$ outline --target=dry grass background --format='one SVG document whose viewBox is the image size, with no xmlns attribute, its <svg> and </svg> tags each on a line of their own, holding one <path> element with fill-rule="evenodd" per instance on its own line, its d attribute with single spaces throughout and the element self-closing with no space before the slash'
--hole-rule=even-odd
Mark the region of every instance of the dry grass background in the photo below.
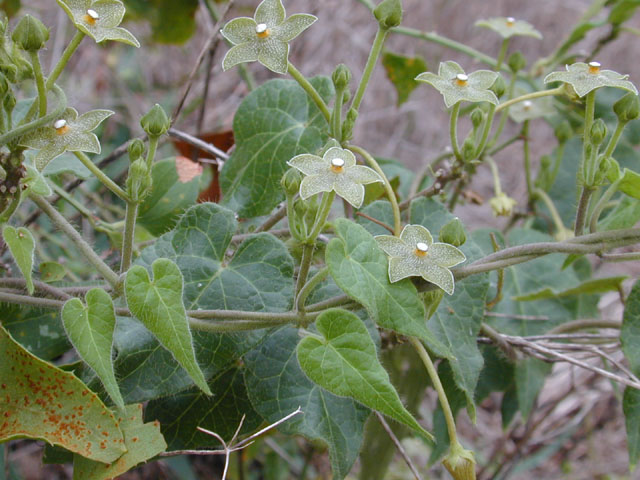
<svg viewBox="0 0 640 480">
<path fill-rule="evenodd" d="M 528 444 L 542 447 L 567 434 L 558 452 L 527 473 L 509 475 L 509 479 L 571 479 L 640 478 L 628 474 L 624 426 L 617 389 L 609 383 L 566 365 L 557 365 L 538 403 L 543 407 L 557 405 Z M 133 131 L 138 131 L 137 120 L 155 101 L 173 106 L 211 27 L 209 19 L 200 10 L 198 14 L 199 32 L 184 46 L 145 45 L 138 51 L 117 45 L 97 49 L 87 41 L 70 65 L 72 75 L 63 80 L 68 85 L 69 103 L 81 111 L 93 108 L 110 108 L 119 113 L 114 121 L 130 125 Z M 528 21 L 544 34 L 544 40 L 526 38 L 513 40 L 511 50 L 521 49 L 530 63 L 551 52 L 591 2 L 585 0 L 539 1 L 505 0 L 404 0 L 406 26 L 440 33 L 495 57 L 500 44 L 499 38 L 490 31 L 473 26 L 476 20 L 493 16 L 511 16 Z M 416 170 L 448 146 L 448 115 L 439 94 L 433 88 L 421 87 L 398 109 L 395 94 L 382 69 L 377 67 L 361 109 L 354 140 L 376 155 L 397 158 Z M 377 27 L 367 9 L 355 0 L 284 0 L 288 13 L 307 12 L 316 14 L 320 20 L 292 44 L 291 60 L 306 76 L 329 75 L 336 63 L 346 63 L 358 80 Z M 507 453 L 515 451 L 524 427 L 517 425 L 509 440 L 500 445 L 503 434 L 500 426 L 499 397 L 491 396 L 479 409 L 478 424 L 472 426 L 463 412 L 459 417 L 464 440 L 477 449 L 480 465 L 498 444 Z M 222 46 L 217 50 L 206 113 L 205 130 L 229 129 L 236 108 L 247 92 L 235 71 L 222 74 L 219 64 L 226 48 Z M 467 56 L 433 44 L 400 36 L 391 36 L 386 47 L 397 53 L 422 55 L 433 70 L 441 60 L 456 60 L 468 71 L 486 67 Z M 624 35 L 614 43 L 604 48 L 598 59 L 604 67 L 630 74 L 632 82 L 640 83 L 640 39 L 631 35 Z M 57 58 L 72 33 L 66 17 L 52 0 L 27 0 L 26 10 L 37 13 L 52 29 L 52 38 L 45 56 L 45 67 Z M 520 201 L 524 199 L 525 188 L 519 149 L 504 150 L 497 158 L 505 190 Z M 466 205 L 456 212 L 470 227 L 498 225 L 487 206 Z M 548 152 L 552 131 L 542 121 L 532 127 L 532 150 L 534 159 Z M 68 469 L 43 471 L 36 461 L 21 462 L 29 479 L 67 479 Z M 488 172 L 482 167 L 471 188 L 487 200 L 493 194 Z M 250 15 L 258 0 L 237 0 L 230 16 Z M 128 25 L 142 40 L 148 35 L 148 26 L 142 22 Z M 259 82 L 275 76 L 258 65 L 250 65 Z M 194 114 L 178 123 L 181 129 L 192 132 L 196 120 Z M 602 33 L 589 35 L 578 47 L 588 50 Z M 397 478 L 411 478 L 399 460 L 393 470 Z M 621 311 L 614 299 L 606 314 L 619 318 Z M 163 478 L 161 470 L 150 469 L 144 478 Z M 425 465 L 424 451 L 408 448 L 416 452 L 418 464 Z M 432 478 L 447 478 L 438 470 L 431 470 Z M 194 92 L 202 91 L 202 80 L 194 84 Z M 122 478 L 143 478 L 137 473 Z"/>
</svg>

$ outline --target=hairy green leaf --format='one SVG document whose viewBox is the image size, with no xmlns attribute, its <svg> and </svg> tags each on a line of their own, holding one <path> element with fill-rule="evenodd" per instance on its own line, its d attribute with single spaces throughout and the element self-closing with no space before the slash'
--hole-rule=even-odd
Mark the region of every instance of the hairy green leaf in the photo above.
<svg viewBox="0 0 640 480">
<path fill-rule="evenodd" d="M 57 282 L 61 280 L 65 277 L 66 273 L 65 267 L 63 267 L 60 263 L 52 261 L 48 261 L 40 263 L 39 268 L 41 280 L 46 283 L 50 283 Z"/>
<path fill-rule="evenodd" d="M 144 267 L 137 265 L 131 268 L 127 273 L 125 283 L 125 291 L 127 303 L 132 313 L 152 332 L 165 348 L 170 351 L 178 362 L 187 372 L 201 390 L 207 394 L 211 395 L 211 391 L 207 385 L 203 374 L 196 360 L 191 334 L 182 298 L 183 290 L 183 277 L 177 265 L 169 259 L 158 259 L 152 263 L 153 281 L 149 277 L 149 273 Z"/>
<path fill-rule="evenodd" d="M 3 237 L 18 267 L 24 276 L 29 294 L 33 294 L 34 288 L 32 277 L 32 273 L 34 257 L 35 243 L 32 235 L 29 230 L 23 227 L 17 229 L 8 225 L 3 228 Z"/>
<path fill-rule="evenodd" d="M 636 281 L 626 301 L 620 337 L 623 352 L 628 361 L 632 371 L 638 376 L 640 373 L 640 281 Z"/>
<path fill-rule="evenodd" d="M 197 0 L 183 0 L 179 1 L 169 0 L 124 0 L 128 15 L 137 20 L 147 20 L 151 25 L 152 39 L 156 42 L 170 44 L 181 44 L 190 39 L 195 32 L 197 27 L 195 16 L 199 4 Z"/>
<path fill-rule="evenodd" d="M 23 437 L 40 439 L 100 462 L 111 463 L 125 452 L 122 434 L 111 411 L 73 373 L 65 372 L 33 355 L 17 344 L 0 324 L 0 349 L 3 353 L 3 360 L 0 364 L 0 412 L 4 412 L 0 420 L 0 442 Z"/>
<path fill-rule="evenodd" d="M 334 479 L 342 479 L 349 473 L 357 457 L 361 447 L 365 422 L 370 413 L 369 409 L 348 398 L 336 396 L 310 381 L 300 368 L 296 354 L 296 346 L 300 340 L 296 329 L 285 327 L 274 332 L 258 347 L 245 355 L 245 380 L 249 397 L 256 410 L 269 422 L 275 422 L 301 406 L 304 415 L 296 416 L 278 427 L 283 433 L 301 435 L 313 441 L 320 441 L 328 446 Z"/>
<path fill-rule="evenodd" d="M 89 291 L 86 295 L 86 307 L 79 298 L 74 298 L 66 302 L 62 310 L 62 320 L 68 336 L 79 355 L 96 373 L 101 380 L 107 392 L 114 402 L 120 409 L 124 409 L 124 401 L 118 387 L 113 368 L 112 359 L 112 352 L 113 336 L 116 320 L 112 298 L 102 289 L 96 288 Z"/>
<path fill-rule="evenodd" d="M 315 325 L 322 336 L 310 335 L 301 340 L 297 348 L 298 359 L 302 369 L 311 380 L 336 395 L 349 397 L 406 425 L 427 440 L 432 440 L 431 434 L 425 430 L 406 409 L 402 403 L 395 389 L 391 384 L 387 373 L 378 361 L 375 346 L 363 322 L 352 313 L 339 309 L 324 311 L 317 319 Z"/>
<path fill-rule="evenodd" d="M 427 64 L 421 56 L 408 57 L 390 52 L 384 52 L 382 56 L 382 63 L 385 69 L 387 76 L 394 86 L 398 95 L 397 101 L 397 105 L 400 105 L 408 100 L 410 93 L 420 84 L 414 78 L 427 70 Z"/>
<path fill-rule="evenodd" d="M 630 469 L 634 470 L 640 457 L 640 391 L 632 387 L 626 387 L 624 391 L 622 405 L 625 421 Z"/>
<path fill-rule="evenodd" d="M 610 277 L 594 279 L 586 281 L 574 287 L 559 291 L 549 288 L 545 288 L 539 291 L 512 297 L 517 301 L 530 301 L 551 298 L 558 298 L 584 294 L 592 294 L 603 293 L 611 291 L 618 291 L 623 281 L 629 277 L 623 276 L 617 276 L 615 277 Z"/>
<path fill-rule="evenodd" d="M 314 153 L 322 147 L 328 138 L 327 132 L 328 126 L 320 111 L 304 91 L 295 81 L 278 79 L 267 82 L 256 89 L 245 98 L 235 114 L 233 126 L 236 148 L 231 157 L 225 164 L 220 179 L 224 196 L 223 203 L 243 217 L 253 217 L 267 214 L 285 197 L 279 182 L 287 167 L 286 162 L 296 155 L 304 153 Z M 331 81 L 324 77 L 315 77 L 311 82 L 326 102 L 334 95 Z"/>
</svg>

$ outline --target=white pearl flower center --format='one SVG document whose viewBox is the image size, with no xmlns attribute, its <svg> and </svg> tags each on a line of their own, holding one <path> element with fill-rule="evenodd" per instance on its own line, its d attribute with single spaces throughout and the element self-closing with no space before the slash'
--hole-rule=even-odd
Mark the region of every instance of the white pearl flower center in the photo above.
<svg viewBox="0 0 640 480">
<path fill-rule="evenodd" d="M 331 169 L 333 172 L 338 173 L 342 172 L 344 168 L 345 162 L 342 158 L 334 158 L 330 160 Z"/>
<path fill-rule="evenodd" d="M 427 244 L 423 242 L 417 242 L 415 250 L 415 254 L 420 257 L 423 257 L 427 255 L 428 251 L 429 248 Z"/>
<path fill-rule="evenodd" d="M 513 17 L 508 17 L 507 16 L 506 21 L 507 26 L 513 26 L 515 23 L 515 18 Z"/>
<path fill-rule="evenodd" d="M 532 102 L 528 100 L 527 100 L 523 102 L 523 108 L 526 110 L 530 110 L 530 109 L 532 106 Z"/>
<path fill-rule="evenodd" d="M 596 74 L 600 72 L 601 64 L 598 62 L 593 61 L 588 64 L 589 68 L 589 73 L 594 74 Z"/>
<path fill-rule="evenodd" d="M 468 80 L 468 76 L 465 74 L 457 74 L 456 77 L 456 84 L 460 86 L 464 86 L 467 84 Z"/>
<path fill-rule="evenodd" d="M 66 133 L 69 129 L 68 125 L 66 120 L 62 119 L 58 119 L 54 124 L 54 127 L 59 135 L 62 135 Z"/>
<path fill-rule="evenodd" d="M 98 13 L 94 10 L 92 9 L 90 9 L 85 13 L 94 20 L 98 20 L 100 18 Z"/>
<path fill-rule="evenodd" d="M 256 25 L 256 33 L 260 38 L 264 38 L 268 36 L 269 36 L 270 32 L 266 24 L 265 23 L 261 23 Z"/>
</svg>

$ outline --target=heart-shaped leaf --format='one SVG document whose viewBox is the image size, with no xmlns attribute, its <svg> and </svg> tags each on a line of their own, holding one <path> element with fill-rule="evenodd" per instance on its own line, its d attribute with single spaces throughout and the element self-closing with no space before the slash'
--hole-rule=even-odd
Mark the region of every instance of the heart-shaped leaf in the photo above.
<svg viewBox="0 0 640 480">
<path fill-rule="evenodd" d="M 114 402 L 120 409 L 124 409 L 124 402 L 115 377 L 112 361 L 112 354 L 113 334 L 116 321 L 114 308 L 112 300 L 108 293 L 101 289 L 95 288 L 86 293 L 86 307 L 79 298 L 74 298 L 66 302 L 62 310 L 62 320 L 68 336 L 79 355 L 96 373 L 101 380 L 107 392 Z"/>
<path fill-rule="evenodd" d="M 17 343 L 0 324 L 0 350 L 3 354 L 0 371 L 0 442 L 25 437 L 43 440 L 99 462 L 112 463 L 125 452 L 123 436 L 112 413 L 93 392 L 86 387 L 73 373 L 66 372 L 34 356 Z"/>
<path fill-rule="evenodd" d="M 207 394 L 211 395 L 211 391 L 207 385 L 203 374 L 196 360 L 191 334 L 182 298 L 183 290 L 183 278 L 178 266 L 169 259 L 158 259 L 152 263 L 153 280 L 150 279 L 147 270 L 139 265 L 132 267 L 127 273 L 125 283 L 125 293 L 128 306 L 131 311 L 156 337 L 165 348 L 170 351 L 178 362 L 187 372 L 201 390 Z"/>
<path fill-rule="evenodd" d="M 3 237 L 17 265 L 25 278 L 28 292 L 33 295 L 34 287 L 32 277 L 32 271 L 34 258 L 35 242 L 29 230 L 23 227 L 16 229 L 8 225 L 3 228 Z"/>
<path fill-rule="evenodd" d="M 322 313 L 317 319 L 315 324 L 321 336 L 312 334 L 306 337 L 298 344 L 297 353 L 301 368 L 311 380 L 336 395 L 350 397 L 370 408 L 378 411 L 408 426 L 427 440 L 432 441 L 432 435 L 425 430 L 405 408 L 392 384 L 387 373 L 378 360 L 375 346 L 364 323 L 354 314 L 341 309 L 332 309 Z"/>
</svg>

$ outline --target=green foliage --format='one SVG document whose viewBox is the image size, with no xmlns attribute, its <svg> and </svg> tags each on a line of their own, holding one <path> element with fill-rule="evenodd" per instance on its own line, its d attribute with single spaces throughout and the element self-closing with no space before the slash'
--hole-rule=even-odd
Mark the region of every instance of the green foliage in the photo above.
<svg viewBox="0 0 640 480">
<path fill-rule="evenodd" d="M 35 242 L 33 237 L 29 230 L 23 227 L 16 229 L 10 226 L 5 226 L 2 231 L 3 237 L 17 265 L 25 279 L 28 292 L 33 295 L 34 290 L 34 286 L 32 278 L 32 273 L 34 258 Z"/>
<path fill-rule="evenodd" d="M 394 86 L 397 92 L 397 104 L 398 106 L 404 103 L 408 100 L 411 93 L 419 84 L 415 79 L 420 73 L 427 71 L 428 67 L 426 62 L 421 56 L 409 57 L 396 54 L 392 52 L 385 52 L 382 56 L 382 63 L 385 69 L 387 76 Z"/>
</svg>

